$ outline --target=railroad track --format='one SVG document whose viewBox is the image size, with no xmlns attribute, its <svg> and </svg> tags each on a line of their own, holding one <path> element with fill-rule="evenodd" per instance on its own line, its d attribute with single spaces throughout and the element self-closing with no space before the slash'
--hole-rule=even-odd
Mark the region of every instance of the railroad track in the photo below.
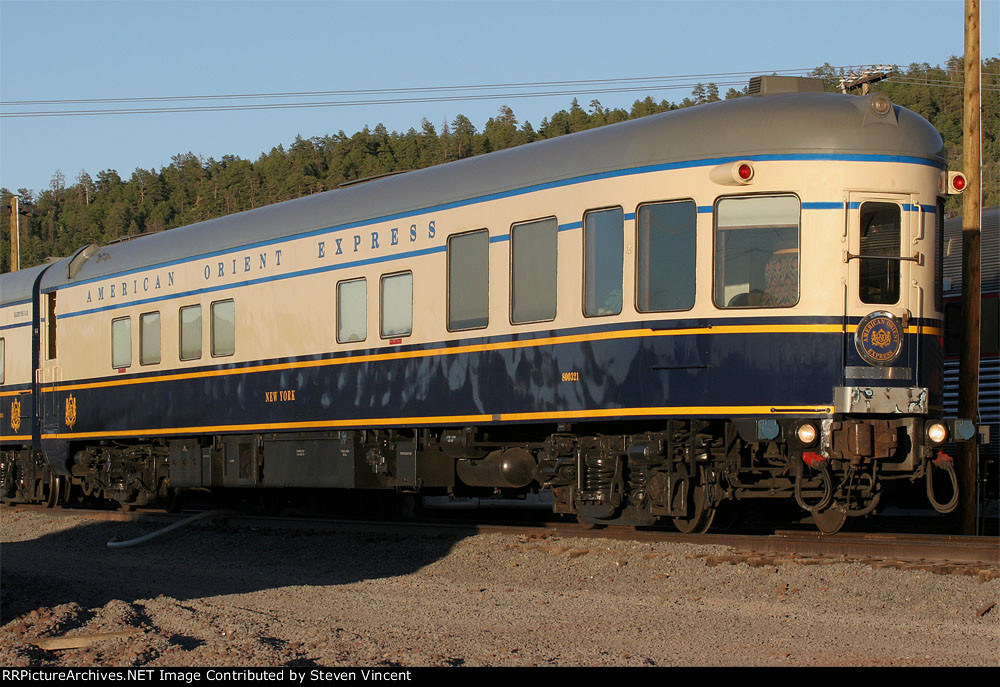
<svg viewBox="0 0 1000 687">
<path fill-rule="evenodd" d="M 449 520 L 419 521 L 338 519 L 314 517 L 281 517 L 244 514 L 233 511 L 218 513 L 191 526 L 204 529 L 279 531 L 302 533 L 349 533 L 384 536 L 464 537 L 490 533 L 514 535 L 528 540 L 569 538 L 608 539 L 657 543 L 679 543 L 711 545 L 730 548 L 729 552 L 703 554 L 709 565 L 745 563 L 752 566 L 794 564 L 825 564 L 842 561 L 857 561 L 876 566 L 926 570 L 937 573 L 974 574 L 985 580 L 1000 576 L 1000 538 L 950 535 L 863 533 L 842 532 L 830 537 L 813 532 L 780 530 L 767 535 L 726 533 L 690 535 L 669 531 L 615 527 L 596 529 L 565 522 L 491 523 Z M 4 506 L 3 510 L 31 509 L 55 517 L 77 516 L 95 520 L 149 523 L 165 527 L 191 516 L 191 512 L 172 514 L 159 510 L 129 512 L 79 509 L 51 509 L 23 506 Z"/>
</svg>

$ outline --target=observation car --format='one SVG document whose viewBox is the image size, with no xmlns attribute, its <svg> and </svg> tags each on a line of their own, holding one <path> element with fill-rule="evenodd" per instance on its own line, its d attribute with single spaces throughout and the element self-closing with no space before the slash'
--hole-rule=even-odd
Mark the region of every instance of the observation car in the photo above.
<svg viewBox="0 0 1000 687">
<path fill-rule="evenodd" d="M 819 80 L 758 76 L 749 96 L 660 114 L 351 186 L 77 253 L 52 264 L 1 277 L 0 340 L 7 363 L 2 389 L 3 494 L 5 499 L 60 501 L 71 488 L 133 506 L 155 503 L 182 489 L 380 489 L 427 494 L 508 495 L 551 489 L 554 510 L 591 523 L 643 525 L 670 519 L 682 532 L 706 531 L 723 501 L 762 498 L 794 500 L 825 533 L 876 509 L 887 486 L 916 484 L 942 512 L 955 507 L 958 487 L 943 442 L 973 437 L 969 419 L 942 419 L 942 198 L 956 187 L 946 167 L 942 139 L 927 121 L 878 94 L 860 97 L 824 93 Z M 935 493 L 933 474 L 951 475 L 951 492 Z"/>
</svg>

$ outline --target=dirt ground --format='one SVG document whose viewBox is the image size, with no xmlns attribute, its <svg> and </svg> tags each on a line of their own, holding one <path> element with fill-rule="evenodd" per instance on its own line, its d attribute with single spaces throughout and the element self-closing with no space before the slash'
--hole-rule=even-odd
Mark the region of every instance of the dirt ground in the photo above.
<svg viewBox="0 0 1000 687">
<path fill-rule="evenodd" d="M 1000 580 L 887 569 L 856 563 L 749 565 L 710 564 L 711 557 L 727 552 L 721 547 L 506 535 L 405 536 L 389 534 L 312 534 L 194 529 L 169 534 L 141 547 L 112 550 L 105 543 L 146 534 L 159 526 L 148 522 L 110 522 L 5 508 L 0 513 L 0 665 L 9 666 L 185 667 L 190 666 L 760 666 L 999 666 L 1000 658 Z M 46 651 L 36 645 L 44 638 L 80 636 L 127 631 L 85 648 Z"/>
</svg>

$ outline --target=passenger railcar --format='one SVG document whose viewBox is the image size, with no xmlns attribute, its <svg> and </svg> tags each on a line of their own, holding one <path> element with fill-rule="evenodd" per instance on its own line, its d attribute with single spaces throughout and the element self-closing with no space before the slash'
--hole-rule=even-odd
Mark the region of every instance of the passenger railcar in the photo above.
<svg viewBox="0 0 1000 687">
<path fill-rule="evenodd" d="M 983 208 L 981 223 L 981 334 L 979 384 L 979 423 L 988 428 L 988 441 L 980 446 L 978 457 L 977 502 L 980 506 L 980 516 L 996 517 L 1000 493 L 1000 207 Z M 946 412 L 957 415 L 959 367 L 961 348 L 962 242 L 963 217 L 959 216 L 945 220 L 943 269 L 944 307 L 946 330 L 944 345 L 945 353 L 944 371 L 945 383 L 944 401 Z"/>
<path fill-rule="evenodd" d="M 15 477 L 38 455 L 51 470 L 47 499 L 69 485 L 131 505 L 152 503 L 179 489 L 329 488 L 510 495 L 551 488 L 556 511 L 596 523 L 648 524 L 669 517 L 683 531 L 705 531 L 723 500 L 754 498 L 793 498 L 825 532 L 876 508 L 887 484 L 920 482 L 951 463 L 937 448 L 948 436 L 971 437 L 969 421 L 942 421 L 941 197 L 949 186 L 941 137 L 925 120 L 879 96 L 826 95 L 817 81 L 763 76 L 748 97 L 675 111 L 356 185 L 103 247 L 91 246 L 60 262 L 3 279 L 3 310 L 28 308 L 36 324 L 30 338 L 20 321 L 2 325 L 13 335 L 5 354 L 21 361 L 3 388 L 4 487 L 7 499 L 35 498 Z M 930 492 L 933 504 L 948 511 L 956 494 Z M 20 401 L 21 426 L 10 424 L 11 398 Z M 8 280 L 32 281 L 33 296 L 11 287 Z"/>
</svg>

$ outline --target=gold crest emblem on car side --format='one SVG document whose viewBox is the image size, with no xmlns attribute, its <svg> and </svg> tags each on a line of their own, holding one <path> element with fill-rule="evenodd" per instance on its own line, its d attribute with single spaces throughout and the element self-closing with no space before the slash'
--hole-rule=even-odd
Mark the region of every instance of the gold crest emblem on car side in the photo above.
<svg viewBox="0 0 1000 687">
<path fill-rule="evenodd" d="M 21 423 L 21 407 L 20 402 L 17 398 L 13 398 L 10 410 L 10 424 L 14 433 L 18 433 Z"/>
<path fill-rule="evenodd" d="M 65 409 L 65 423 L 71 430 L 75 424 L 77 417 L 77 405 L 75 397 L 71 394 L 66 398 Z"/>
</svg>

